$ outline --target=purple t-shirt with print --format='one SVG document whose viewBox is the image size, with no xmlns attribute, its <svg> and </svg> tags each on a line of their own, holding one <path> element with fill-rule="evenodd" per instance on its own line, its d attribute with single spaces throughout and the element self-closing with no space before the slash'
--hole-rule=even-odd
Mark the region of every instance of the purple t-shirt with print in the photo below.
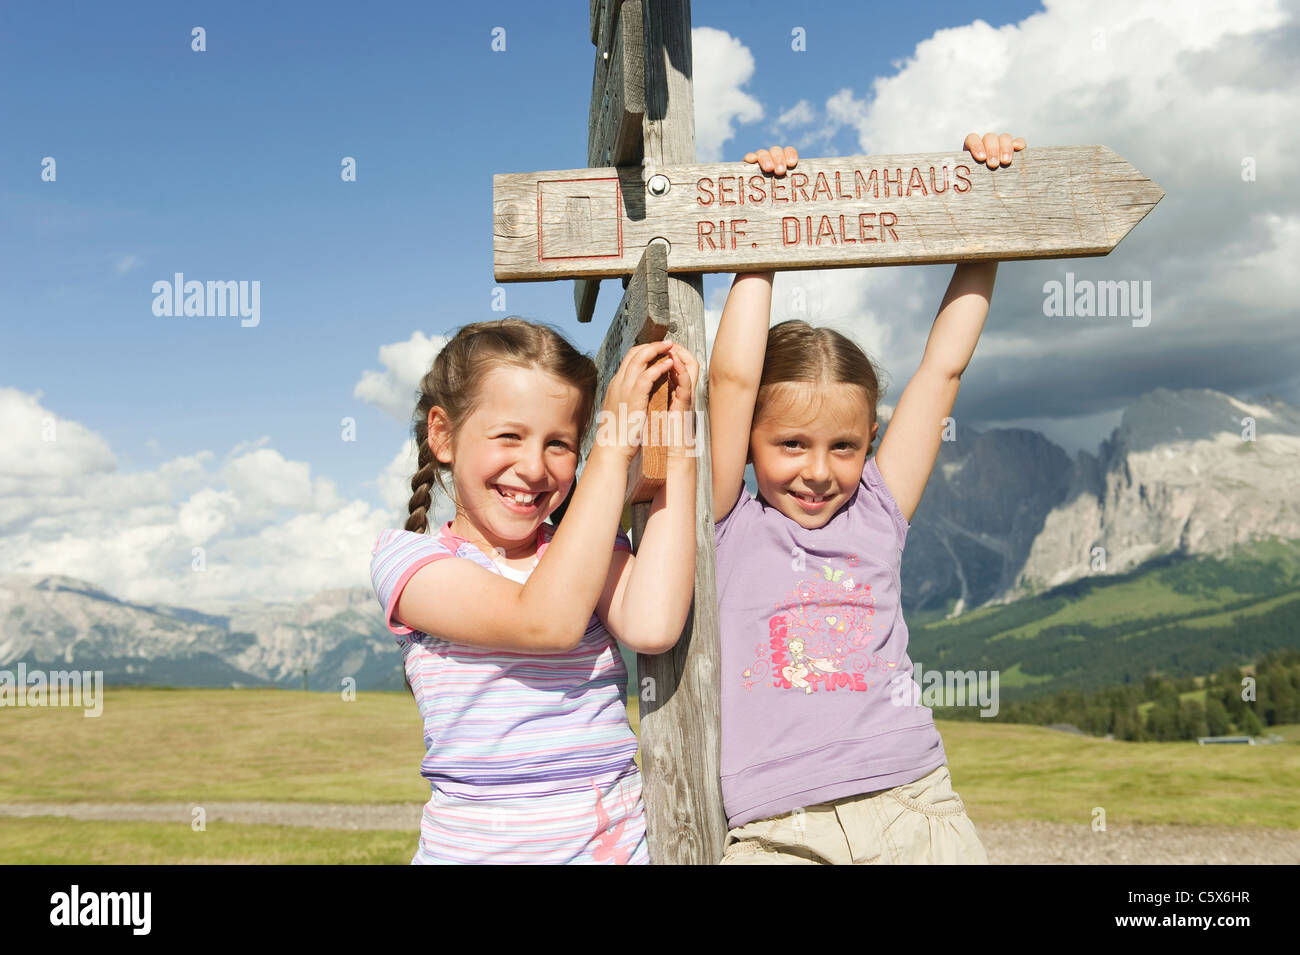
<svg viewBox="0 0 1300 955">
<path fill-rule="evenodd" d="M 721 754 L 724 806 L 730 827 L 840 798 L 913 782 L 947 761 L 930 709 L 916 702 L 911 663 L 907 655 L 908 631 L 901 612 L 899 574 L 901 557 L 909 525 L 882 478 L 874 456 L 867 460 L 857 490 L 822 528 L 806 529 L 741 486 L 733 509 L 715 526 L 722 657 L 721 702 Z"/>
</svg>

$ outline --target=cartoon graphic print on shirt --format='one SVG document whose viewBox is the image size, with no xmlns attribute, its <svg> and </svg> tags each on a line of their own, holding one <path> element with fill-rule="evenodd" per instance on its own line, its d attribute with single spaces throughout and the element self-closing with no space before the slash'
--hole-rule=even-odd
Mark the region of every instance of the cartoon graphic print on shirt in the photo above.
<svg viewBox="0 0 1300 955">
<path fill-rule="evenodd" d="M 791 662 L 782 668 L 781 672 L 784 679 L 793 686 L 804 689 L 806 693 L 812 694 L 812 685 L 804 679 L 813 671 L 829 674 L 839 672 L 833 660 L 824 658 L 810 658 L 803 652 L 805 648 L 804 642 L 800 637 L 787 638 L 786 650 Z"/>
<path fill-rule="evenodd" d="M 848 570 L 818 563 L 816 577 L 797 580 L 795 588 L 775 605 L 775 612 L 769 619 L 768 643 L 756 645 L 754 662 L 742 672 L 742 685 L 750 692 L 756 683 L 778 690 L 795 690 L 809 695 L 822 691 L 847 690 L 865 693 L 898 665 L 871 652 L 872 629 L 871 620 L 876 610 L 870 584 L 858 580 L 853 570 L 859 561 L 850 555 Z"/>
</svg>

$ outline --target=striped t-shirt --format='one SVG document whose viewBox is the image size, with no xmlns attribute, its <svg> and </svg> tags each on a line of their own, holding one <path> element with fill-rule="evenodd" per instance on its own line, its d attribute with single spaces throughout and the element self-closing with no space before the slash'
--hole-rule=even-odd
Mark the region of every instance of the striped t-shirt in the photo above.
<svg viewBox="0 0 1300 955">
<path fill-rule="evenodd" d="M 425 754 L 420 772 L 430 783 L 431 797 L 423 810 L 420 841 L 412 863 L 648 863 L 640 775 L 633 758 L 638 745 L 625 711 L 627 673 L 613 638 L 594 613 L 580 644 L 568 653 L 537 655 L 457 644 L 407 627 L 393 617 L 403 587 L 422 566 L 449 557 L 468 559 L 496 574 L 503 570 L 472 543 L 450 532 L 450 522 L 429 535 L 391 528 L 379 534 L 371 564 L 373 589 L 404 658 L 404 668 L 423 721 Z M 556 527 L 544 522 L 538 529 L 538 558 L 548 545 Z M 631 550 L 627 535 L 618 532 L 614 549 Z"/>
</svg>

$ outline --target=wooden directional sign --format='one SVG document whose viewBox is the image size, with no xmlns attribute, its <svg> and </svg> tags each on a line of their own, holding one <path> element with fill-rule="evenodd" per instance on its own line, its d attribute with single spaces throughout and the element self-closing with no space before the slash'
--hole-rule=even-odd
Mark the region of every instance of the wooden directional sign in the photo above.
<svg viewBox="0 0 1300 955">
<path fill-rule="evenodd" d="M 657 238 L 668 242 L 668 272 L 704 272 L 827 268 L 1102 255 L 1108 253 L 1164 196 L 1162 189 L 1105 146 L 1031 147 L 1016 154 L 1011 168 L 992 171 L 963 152 L 805 159 L 783 177 L 762 174 L 753 163 L 675 165 L 662 168 L 644 184 L 640 167 L 629 166 L 494 176 L 495 276 L 501 282 L 626 275 L 634 272 L 648 243 Z"/>
</svg>

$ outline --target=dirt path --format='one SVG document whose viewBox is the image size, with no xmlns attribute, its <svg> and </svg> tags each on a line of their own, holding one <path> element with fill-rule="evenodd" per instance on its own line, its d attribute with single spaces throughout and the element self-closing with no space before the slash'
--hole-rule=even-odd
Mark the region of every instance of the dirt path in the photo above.
<svg viewBox="0 0 1300 955">
<path fill-rule="evenodd" d="M 985 823 L 977 827 L 993 864 L 1300 864 L 1300 830 L 1149 825 L 1113 827 L 1104 832 L 1093 832 L 1089 826 L 1028 821 L 1009 823 Z M 203 804 L 207 821 L 358 830 L 408 830 L 416 837 L 422 808 L 420 804 L 374 805 L 253 802 L 213 802 Z M 191 822 L 194 803 L 0 803 L 0 817 L 54 816 L 88 820 Z"/>
</svg>

